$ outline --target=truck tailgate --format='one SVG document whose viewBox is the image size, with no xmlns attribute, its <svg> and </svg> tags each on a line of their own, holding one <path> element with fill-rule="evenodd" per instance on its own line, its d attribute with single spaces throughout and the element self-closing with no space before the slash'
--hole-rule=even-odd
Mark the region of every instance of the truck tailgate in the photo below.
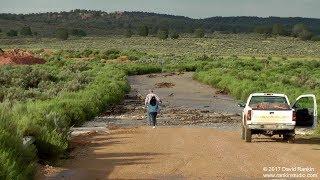
<svg viewBox="0 0 320 180">
<path fill-rule="evenodd" d="M 288 123 L 292 123 L 293 111 L 291 110 L 252 110 L 252 114 L 251 123 L 254 124 L 277 124 Z"/>
</svg>

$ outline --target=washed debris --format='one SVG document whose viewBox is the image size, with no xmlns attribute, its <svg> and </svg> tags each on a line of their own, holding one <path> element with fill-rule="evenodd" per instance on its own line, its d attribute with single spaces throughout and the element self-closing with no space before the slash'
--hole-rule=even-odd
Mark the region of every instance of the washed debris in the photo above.
<svg viewBox="0 0 320 180">
<path fill-rule="evenodd" d="M 286 104 L 280 103 L 257 103 L 259 104 L 255 104 L 251 105 L 252 109 L 261 110 L 273 109 L 282 110 L 286 110 L 291 108 Z"/>
<path fill-rule="evenodd" d="M 216 90 L 215 94 L 219 94 L 226 95 L 228 94 L 228 90 L 224 89 L 221 89 L 217 91 Z M 216 96 L 215 95 L 215 97 L 216 97 Z"/>
<path fill-rule="evenodd" d="M 112 130 L 116 130 L 120 128 L 118 125 L 114 125 L 110 124 L 112 125 L 108 125 L 108 129 Z"/>
<path fill-rule="evenodd" d="M 162 126 L 172 126 L 191 125 L 212 126 L 220 123 L 229 124 L 238 124 L 241 122 L 241 118 L 239 114 L 227 114 L 217 113 L 213 111 L 200 109 L 188 109 L 181 107 L 173 107 L 162 104 L 160 108 L 161 113 L 159 115 L 158 120 L 158 124 Z M 147 119 L 146 110 L 144 106 L 144 101 L 137 95 L 129 94 L 131 95 L 126 95 L 126 99 L 120 104 L 112 107 L 105 113 L 101 116 L 96 118 L 92 121 L 90 121 L 90 126 L 98 125 L 102 122 L 104 122 L 108 130 L 114 130 L 121 129 L 125 127 L 137 127 L 148 123 Z M 170 94 L 174 95 L 173 93 Z"/>
<path fill-rule="evenodd" d="M 155 74 L 150 74 L 146 76 L 149 78 L 156 78 L 158 76 Z"/>
<path fill-rule="evenodd" d="M 94 134 L 100 132 L 106 132 L 107 130 L 107 128 L 105 127 L 75 127 L 71 128 L 71 136 L 75 136 L 84 135 L 86 136 Z"/>
<path fill-rule="evenodd" d="M 169 96 L 169 97 L 173 97 L 174 95 L 174 93 L 170 93 Z"/>
<path fill-rule="evenodd" d="M 156 83 L 155 86 L 157 88 L 170 88 L 174 86 L 175 86 L 175 84 L 167 82 L 162 82 L 160 83 Z"/>
<path fill-rule="evenodd" d="M 170 72 L 172 73 L 163 74 L 163 77 L 173 76 L 177 74 L 174 72 Z"/>
<path fill-rule="evenodd" d="M 66 169 L 63 169 L 65 168 L 55 167 L 51 166 L 47 164 L 48 165 L 40 165 L 40 172 L 45 176 L 51 176 L 61 172 Z"/>
<path fill-rule="evenodd" d="M 27 65 L 36 64 L 44 64 L 45 62 L 45 60 L 41 58 L 35 57 L 34 54 L 25 50 L 17 49 L 12 49 L 14 50 L 6 51 L 0 50 L 3 52 L 1 53 L 0 51 L 0 65 L 13 64 L 18 64 L 22 65 L 23 64 Z"/>
</svg>

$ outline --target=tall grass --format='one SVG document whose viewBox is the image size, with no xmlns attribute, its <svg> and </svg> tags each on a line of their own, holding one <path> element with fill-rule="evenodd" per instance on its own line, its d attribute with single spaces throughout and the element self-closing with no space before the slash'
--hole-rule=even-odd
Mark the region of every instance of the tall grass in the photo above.
<svg viewBox="0 0 320 180">
<path fill-rule="evenodd" d="M 0 109 L 0 169 L 0 179 L 32 179 L 34 172 L 35 174 L 36 160 L 36 151 L 34 146 L 24 147 L 22 144 L 22 137 L 17 133 L 17 129 L 15 124 L 12 119 L 8 113 L 8 108 L 3 105 Z"/>
<path fill-rule="evenodd" d="M 3 103 L 0 109 L 6 109 L 1 112 L 1 122 L 11 122 L 0 126 L 0 159 L 2 163 L 0 166 L 0 179 L 20 179 L 20 177 L 32 177 L 35 170 L 36 152 L 40 158 L 48 158 L 57 157 L 68 148 L 68 143 L 70 127 L 75 125 L 79 125 L 86 121 L 91 119 L 113 104 L 119 103 L 130 89 L 126 78 L 128 74 L 132 75 L 159 72 L 161 72 L 161 68 L 157 66 L 142 64 L 129 63 L 120 65 L 114 64 L 99 64 L 99 66 L 93 66 L 92 72 L 96 73 L 93 80 L 84 88 L 77 91 L 63 91 L 53 98 L 44 100 L 20 101 L 12 103 L 7 107 Z M 22 146 L 22 142 L 21 138 L 25 136 L 33 136 L 35 140 L 34 146 L 26 148 Z"/>
</svg>

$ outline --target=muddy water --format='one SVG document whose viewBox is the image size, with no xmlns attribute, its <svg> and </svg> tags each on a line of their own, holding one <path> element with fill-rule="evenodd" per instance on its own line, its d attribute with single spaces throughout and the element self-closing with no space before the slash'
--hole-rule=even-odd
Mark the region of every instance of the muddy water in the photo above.
<svg viewBox="0 0 320 180">
<path fill-rule="evenodd" d="M 163 102 L 161 106 L 161 110 L 158 119 L 158 126 L 178 126 L 219 128 L 225 130 L 239 130 L 239 128 L 241 109 L 237 106 L 237 102 L 229 96 L 221 94 L 217 94 L 218 91 L 210 86 L 204 85 L 192 79 L 192 73 L 174 74 L 176 73 L 163 73 L 160 74 L 132 76 L 128 78 L 128 80 L 131 86 L 131 92 L 127 94 L 125 100 L 120 104 L 113 107 L 100 116 L 91 121 L 85 123 L 83 127 L 78 128 L 74 128 L 74 134 L 95 130 L 99 131 L 104 127 L 111 128 L 115 126 L 120 127 L 134 127 L 148 125 L 146 110 L 144 106 L 144 98 L 148 92 L 149 89 L 154 89 L 155 93 L 159 95 Z M 163 87 L 159 86 L 163 83 Z"/>
</svg>

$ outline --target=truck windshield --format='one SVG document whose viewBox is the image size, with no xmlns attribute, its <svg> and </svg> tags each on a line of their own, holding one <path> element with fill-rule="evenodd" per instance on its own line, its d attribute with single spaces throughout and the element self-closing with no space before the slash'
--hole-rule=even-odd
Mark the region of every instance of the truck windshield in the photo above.
<svg viewBox="0 0 320 180">
<path fill-rule="evenodd" d="M 253 109 L 290 109 L 290 106 L 289 106 L 287 101 L 285 97 L 277 96 L 252 96 L 251 101 L 250 99 L 249 106 Z"/>
</svg>

